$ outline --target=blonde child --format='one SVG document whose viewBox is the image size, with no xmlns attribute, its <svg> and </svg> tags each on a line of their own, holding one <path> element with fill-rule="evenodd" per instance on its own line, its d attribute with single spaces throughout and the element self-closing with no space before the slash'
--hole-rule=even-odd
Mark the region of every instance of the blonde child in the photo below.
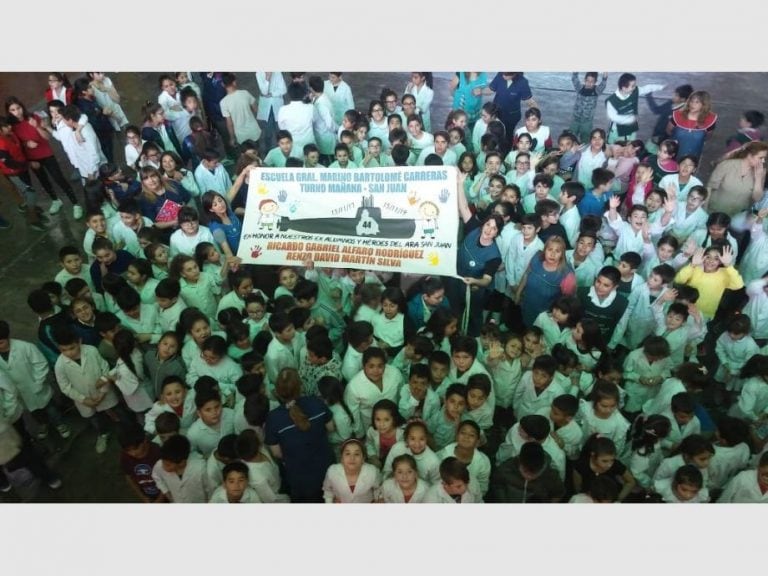
<svg viewBox="0 0 768 576">
<path fill-rule="evenodd" d="M 333 464 L 328 468 L 323 485 L 324 499 L 326 503 L 371 503 L 376 500 L 380 486 L 380 473 L 374 465 L 365 462 L 366 457 L 364 444 L 356 439 L 349 439 L 341 445 L 341 463 Z"/>
<path fill-rule="evenodd" d="M 383 481 L 381 489 L 380 502 L 404 504 L 411 503 L 423 503 L 429 486 L 427 482 L 419 477 L 415 459 L 410 454 L 401 454 L 392 461 L 392 476 Z"/>
</svg>

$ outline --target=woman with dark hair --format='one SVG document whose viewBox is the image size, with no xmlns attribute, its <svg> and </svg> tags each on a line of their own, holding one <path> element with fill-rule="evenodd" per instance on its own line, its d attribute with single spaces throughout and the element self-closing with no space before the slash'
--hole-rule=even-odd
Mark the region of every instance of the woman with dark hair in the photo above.
<svg viewBox="0 0 768 576">
<path fill-rule="evenodd" d="M 141 132 L 141 136 L 144 140 L 154 142 L 164 151 L 172 151 L 181 154 L 183 150 L 181 146 L 171 123 L 166 119 L 163 107 L 159 104 L 154 104 L 147 102 L 143 108 L 144 118 L 145 120 Z"/>
<path fill-rule="evenodd" d="M 20 141 L 25 157 L 29 162 L 29 166 L 38 178 L 42 186 L 52 201 L 49 214 L 57 214 L 63 205 L 53 188 L 50 178 L 54 180 L 72 203 L 74 219 L 80 219 L 83 215 L 83 211 L 67 179 L 63 174 L 49 143 L 51 135 L 45 130 L 43 120 L 36 114 L 30 114 L 22 102 L 17 97 L 9 97 L 5 103 L 5 109 L 14 134 Z"/>
<path fill-rule="evenodd" d="M 503 228 L 504 224 L 503 218 L 494 212 L 481 221 L 470 211 L 464 191 L 465 174 L 459 173 L 457 193 L 459 213 L 464 224 L 465 236 L 458 247 L 457 264 L 457 275 L 462 278 L 447 278 L 448 296 L 453 308 L 459 313 L 463 313 L 462 324 L 463 332 L 472 337 L 478 337 L 483 320 L 482 312 L 495 274 L 502 262 L 501 254 L 495 240 Z"/>
<path fill-rule="evenodd" d="M 695 91 L 690 95 L 682 108 L 673 111 L 666 131 L 679 144 L 677 158 L 681 160 L 683 156 L 690 155 L 698 159 L 701 155 L 705 141 L 715 129 L 718 116 L 711 109 L 711 95 L 705 91 Z"/>
<path fill-rule="evenodd" d="M 542 250 L 530 260 L 529 265 L 517 287 L 516 299 L 522 310 L 523 320 L 526 326 L 532 326 L 537 316 L 542 312 L 549 310 L 558 297 L 576 294 L 576 283 L 575 272 L 565 258 L 566 244 L 560 236 L 551 236 L 547 240 Z"/>
<path fill-rule="evenodd" d="M 203 194 L 201 200 L 203 213 L 208 217 L 208 226 L 222 252 L 229 260 L 237 255 L 242 229 L 241 221 L 235 214 L 225 198 L 221 194 L 209 190 Z"/>
<path fill-rule="evenodd" d="M 332 461 L 332 455 L 326 434 L 335 430 L 331 412 L 325 403 L 318 397 L 301 395 L 302 383 L 297 370 L 290 368 L 283 368 L 276 378 L 274 393 L 281 405 L 268 413 L 265 426 L 265 442 L 274 457 L 282 462 L 284 477 L 288 484 L 292 502 L 309 503 L 323 501 L 322 487 L 326 472 Z"/>
<path fill-rule="evenodd" d="M 709 191 L 708 212 L 723 212 L 731 216 L 746 210 L 754 203 L 759 201 L 763 195 L 766 174 L 765 163 L 768 152 L 768 143 L 762 142 L 749 142 L 718 163 L 710 177 L 707 187 Z"/>
</svg>

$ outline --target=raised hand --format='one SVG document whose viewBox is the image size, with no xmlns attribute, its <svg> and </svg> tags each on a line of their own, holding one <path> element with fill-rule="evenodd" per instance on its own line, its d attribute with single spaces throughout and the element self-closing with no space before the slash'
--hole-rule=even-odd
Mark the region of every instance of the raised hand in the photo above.
<svg viewBox="0 0 768 576">
<path fill-rule="evenodd" d="M 699 267 L 703 265 L 703 260 L 705 251 L 704 248 L 699 247 L 694 250 L 691 262 L 692 266 L 699 266 Z"/>
<path fill-rule="evenodd" d="M 695 241 L 691 238 L 689 238 L 684 247 L 683 252 L 684 255 L 689 258 L 694 254 L 697 248 Z"/>
<path fill-rule="evenodd" d="M 723 248 L 722 254 L 719 257 L 720 261 L 725 268 L 731 265 L 734 259 L 733 251 L 732 246 L 728 245 Z"/>
<path fill-rule="evenodd" d="M 621 199 L 617 196 L 612 196 L 609 200 L 609 206 L 610 210 L 615 211 L 617 210 L 621 203 Z"/>
</svg>

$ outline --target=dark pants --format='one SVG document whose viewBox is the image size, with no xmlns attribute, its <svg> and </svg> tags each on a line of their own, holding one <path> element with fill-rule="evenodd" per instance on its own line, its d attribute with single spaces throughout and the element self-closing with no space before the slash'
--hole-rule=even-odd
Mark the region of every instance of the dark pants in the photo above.
<svg viewBox="0 0 768 576">
<path fill-rule="evenodd" d="M 113 151 L 114 145 L 114 131 L 110 129 L 109 131 L 97 132 L 97 136 L 101 145 L 102 151 L 109 162 L 112 163 L 114 160 L 114 155 Z"/>
<path fill-rule="evenodd" d="M 52 200 L 56 200 L 57 196 L 52 186 L 50 178 L 54 180 L 74 205 L 78 203 L 77 199 L 68 181 L 61 171 L 60 167 L 54 156 L 38 160 L 41 168 L 33 169 L 43 188 Z"/>
<path fill-rule="evenodd" d="M 33 446 L 31 437 L 24 426 L 22 418 L 19 418 L 13 425 L 22 438 L 22 444 L 21 451 L 15 457 L 4 465 L 10 472 L 25 467 L 35 476 L 46 482 L 55 479 L 57 476 L 45 463 L 43 459 L 38 453 Z M 3 470 L 0 466 L 0 478 L 7 479 Z"/>
<path fill-rule="evenodd" d="M 446 278 L 446 292 L 452 308 L 459 316 L 460 324 L 464 314 L 469 315 L 466 331 L 466 335 L 473 337 L 479 336 L 481 327 L 483 323 L 483 312 L 486 300 L 490 289 L 478 287 L 470 290 L 469 311 L 466 310 L 467 305 L 466 298 L 466 285 L 461 279 L 455 278 Z"/>
<path fill-rule="evenodd" d="M 518 123 L 521 121 L 522 115 L 520 111 L 513 113 L 505 113 L 501 115 L 500 119 L 504 125 L 506 134 L 507 141 L 511 146 L 514 136 L 514 132 Z"/>
</svg>

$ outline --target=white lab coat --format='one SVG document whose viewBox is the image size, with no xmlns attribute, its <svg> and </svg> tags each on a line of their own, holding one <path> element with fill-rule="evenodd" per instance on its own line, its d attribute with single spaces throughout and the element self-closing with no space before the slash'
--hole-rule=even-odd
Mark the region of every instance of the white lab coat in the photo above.
<svg viewBox="0 0 768 576">
<path fill-rule="evenodd" d="M 7 361 L 0 355 L 0 373 L 4 373 L 15 385 L 25 408 L 30 411 L 38 410 L 46 407 L 52 398 L 53 392 L 48 379 L 50 369 L 47 361 L 38 348 L 33 343 L 11 338 L 9 357 Z"/>
<path fill-rule="evenodd" d="M 261 502 L 266 503 L 285 503 L 289 502 L 288 496 L 279 493 L 280 483 L 280 475 L 277 466 L 271 458 L 266 452 L 261 452 L 267 457 L 267 461 L 263 462 L 254 462 L 244 461 L 249 470 L 249 486 L 255 490 Z"/>
<path fill-rule="evenodd" d="M 63 394 L 73 400 L 81 416 L 85 418 L 91 417 L 97 412 L 101 412 L 115 407 L 119 402 L 119 398 L 110 382 L 101 388 L 96 387 L 97 381 L 102 377 L 106 377 L 109 373 L 109 366 L 95 347 L 88 345 L 81 345 L 81 358 L 79 364 L 63 355 L 59 355 L 54 368 L 57 381 Z M 102 391 L 106 392 L 105 396 L 94 409 L 82 403 L 86 398 L 94 398 L 100 395 Z"/>
<path fill-rule="evenodd" d="M 257 119 L 261 121 L 268 121 L 269 117 L 271 111 L 276 121 L 278 113 L 284 103 L 284 99 L 287 89 L 282 72 L 272 72 L 268 81 L 266 76 L 266 72 L 256 72 L 255 74 L 260 92 Z"/>
<path fill-rule="evenodd" d="M 388 478 L 382 483 L 381 490 L 381 498 L 384 503 L 391 503 L 404 504 L 405 500 L 402 491 L 394 478 Z M 409 504 L 424 503 L 430 485 L 418 477 L 415 491 L 408 502 Z"/>
<path fill-rule="evenodd" d="M 249 486 L 247 486 L 241 498 L 237 503 L 242 504 L 257 504 L 261 502 L 255 490 Z M 213 504 L 230 504 L 226 494 L 226 490 L 223 485 L 218 487 L 214 490 L 209 502 Z"/>
<path fill-rule="evenodd" d="M 212 428 L 207 425 L 201 420 L 196 420 L 190 427 L 187 434 L 192 450 L 201 453 L 204 458 L 208 458 L 213 451 L 217 449 L 219 441 L 225 436 L 230 434 L 234 434 L 234 413 L 232 409 L 227 408 L 223 408 L 220 421 L 217 429 Z"/>
<path fill-rule="evenodd" d="M 158 460 L 153 469 L 152 474 L 153 480 L 162 493 L 171 495 L 174 503 L 207 503 L 208 499 L 205 484 L 206 461 L 194 452 L 188 456 L 186 467 L 181 477 L 174 473 L 168 473 L 163 469 L 162 460 Z"/>
<path fill-rule="evenodd" d="M 342 503 L 372 503 L 377 499 L 381 481 L 378 469 L 371 464 L 363 463 L 362 467 L 352 493 L 342 464 L 333 464 L 328 468 L 323 485 L 325 503 L 333 503 L 334 499 L 338 499 Z"/>
<path fill-rule="evenodd" d="M 496 456 L 497 465 L 507 460 L 518 456 L 523 445 L 531 440 L 526 441 L 521 435 L 519 421 L 508 431 L 504 441 L 499 447 Z M 566 456 L 565 451 L 559 447 L 555 441 L 549 435 L 541 444 L 545 452 L 550 456 L 552 468 L 559 473 L 561 480 L 565 481 Z"/>
<path fill-rule="evenodd" d="M 749 446 L 743 442 L 734 446 L 724 446 L 714 445 L 715 453 L 710 462 L 708 469 L 709 480 L 707 485 L 709 489 L 715 490 L 724 488 L 729 481 L 738 473 L 747 468 L 749 464 L 751 456 L 751 452 Z"/>
<path fill-rule="evenodd" d="M 315 144 L 315 137 L 313 129 L 313 120 L 314 108 L 312 104 L 305 103 L 301 101 L 294 101 L 280 108 L 277 117 L 277 122 L 280 129 L 289 131 L 293 139 L 293 146 L 290 155 L 303 160 L 303 149 L 306 144 Z"/>
<path fill-rule="evenodd" d="M 117 388 L 120 390 L 127 405 L 133 412 L 140 413 L 147 411 L 152 407 L 153 402 L 148 392 L 149 384 L 141 352 L 138 348 L 135 348 L 131 355 L 131 359 L 135 367 L 136 373 L 132 372 L 128 366 L 122 359 L 118 359 L 115 367 L 109 374 L 115 379 Z"/>
<path fill-rule="evenodd" d="M 438 482 L 430 487 L 425 496 L 424 503 L 442 504 L 456 504 L 455 500 L 444 489 L 442 482 Z M 468 488 L 461 497 L 461 504 L 471 504 L 482 503 L 481 497 L 473 492 Z"/>
<path fill-rule="evenodd" d="M 237 393 L 235 383 L 243 375 L 241 366 L 228 356 L 222 357 L 219 363 L 214 366 L 207 364 L 201 355 L 193 358 L 188 367 L 188 371 L 186 377 L 186 382 L 191 389 L 201 376 L 211 376 L 218 382 L 223 401 Z"/>
<path fill-rule="evenodd" d="M 488 456 L 476 449 L 474 452 L 472 460 L 467 466 L 470 476 L 470 489 L 477 494 L 485 495 L 489 487 L 491 468 L 491 463 Z M 455 457 L 455 450 L 457 445 L 455 442 L 448 445 L 440 451 L 437 455 L 441 462 L 450 457 Z"/>
<path fill-rule="evenodd" d="M 534 385 L 531 371 L 527 371 L 523 375 L 514 395 L 513 402 L 513 406 L 515 415 L 518 420 L 527 415 L 536 414 L 543 409 L 550 407 L 554 398 L 566 393 L 560 384 L 555 379 L 537 396 Z"/>
<path fill-rule="evenodd" d="M 357 434 L 360 438 L 372 423 L 372 410 L 375 403 L 383 399 L 388 399 L 397 403 L 398 394 L 402 384 L 402 376 L 397 369 L 389 365 L 385 365 L 381 389 L 369 380 L 362 370 L 350 380 L 345 389 L 344 400 L 354 417 Z"/>
<path fill-rule="evenodd" d="M 396 457 L 405 454 L 410 454 L 416 460 L 418 476 L 427 483 L 432 484 L 440 480 L 439 468 L 441 460 L 435 452 L 427 446 L 421 454 L 415 454 L 409 449 L 404 441 L 399 441 L 391 449 L 388 455 L 381 473 L 385 479 L 393 476 L 393 462 Z"/>
<path fill-rule="evenodd" d="M 749 469 L 741 472 L 734 477 L 726 486 L 717 503 L 757 503 L 768 504 L 768 492 L 762 493 L 759 486 L 757 476 L 757 471 L 753 469 Z"/>
<path fill-rule="evenodd" d="M 702 488 L 694 498 L 688 501 L 684 502 L 678 499 L 672 488 L 672 478 L 661 480 L 659 480 L 654 483 L 654 489 L 662 498 L 664 502 L 669 503 L 682 504 L 705 503 L 709 501 L 709 494 L 706 487 Z"/>
</svg>

